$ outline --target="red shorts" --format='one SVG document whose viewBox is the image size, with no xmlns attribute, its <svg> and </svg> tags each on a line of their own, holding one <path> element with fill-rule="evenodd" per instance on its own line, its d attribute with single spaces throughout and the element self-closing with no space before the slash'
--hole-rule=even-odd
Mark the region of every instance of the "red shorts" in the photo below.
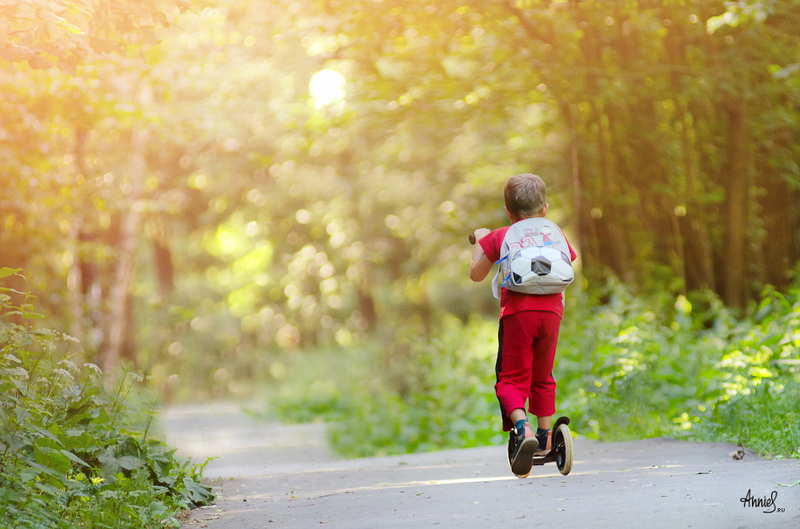
<svg viewBox="0 0 800 529">
<path fill-rule="evenodd" d="M 516 408 L 525 409 L 525 404 L 528 400 L 528 412 L 538 417 L 549 416 L 555 414 L 555 399 L 556 383 L 552 373 L 561 319 L 557 313 L 546 311 L 523 311 L 503 316 L 500 322 L 498 338 L 499 346 L 496 367 L 497 381 L 495 388 L 497 397 L 500 403 L 504 431 L 510 431 L 514 426 L 507 415 Z"/>
</svg>

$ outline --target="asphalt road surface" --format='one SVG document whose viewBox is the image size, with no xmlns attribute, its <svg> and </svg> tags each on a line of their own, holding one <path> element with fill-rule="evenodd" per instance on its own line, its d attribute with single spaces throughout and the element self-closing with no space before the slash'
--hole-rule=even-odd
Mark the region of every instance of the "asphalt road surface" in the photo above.
<svg viewBox="0 0 800 529">
<path fill-rule="evenodd" d="M 324 424 L 290 426 L 258 422 L 245 413 L 241 404 L 218 404 L 206 406 L 171 407 L 163 412 L 162 426 L 170 443 L 184 455 L 198 459 L 217 456 L 205 471 L 219 494 L 215 506 L 194 510 L 181 527 L 221 529 L 254 529 L 328 527 L 355 529 L 380 528 L 588 527 L 597 528 L 800 528 L 800 460 L 764 461 L 748 451 L 740 461 L 730 456 L 738 447 L 724 443 L 693 443 L 663 438 L 615 443 L 575 439 L 575 462 L 571 474 L 562 477 L 554 463 L 536 467 L 527 479 L 517 479 L 509 470 L 503 446 L 352 460 L 338 459 L 325 445 Z"/>
</svg>

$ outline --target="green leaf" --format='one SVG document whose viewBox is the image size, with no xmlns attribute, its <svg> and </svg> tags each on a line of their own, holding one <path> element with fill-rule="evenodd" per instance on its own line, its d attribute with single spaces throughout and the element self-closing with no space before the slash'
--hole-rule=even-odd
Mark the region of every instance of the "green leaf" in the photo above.
<svg viewBox="0 0 800 529">
<path fill-rule="evenodd" d="M 73 462 L 85 467 L 88 467 L 89 465 L 70 451 L 63 449 L 59 452 Z"/>
<path fill-rule="evenodd" d="M 195 505 L 200 506 L 209 504 L 213 501 L 215 497 L 210 487 L 196 482 L 189 477 L 185 477 L 183 481 L 184 486 L 188 494 L 188 497 Z"/>
<path fill-rule="evenodd" d="M 30 56 L 26 59 L 31 68 L 36 69 L 49 69 L 54 65 L 50 61 L 42 57 L 38 56 Z"/>
<path fill-rule="evenodd" d="M 22 271 L 21 267 L 16 269 L 5 267 L 2 268 L 0 268 L 0 279 L 12 276 Z"/>
<path fill-rule="evenodd" d="M 35 487 L 45 493 L 55 497 L 60 497 L 63 493 L 63 491 L 48 483 L 42 483 L 38 482 L 33 484 Z"/>
<path fill-rule="evenodd" d="M 108 423 L 111 421 L 111 417 L 108 414 L 105 409 L 101 407 L 95 410 L 93 416 L 94 418 L 92 422 L 97 425 L 103 425 Z"/>
<path fill-rule="evenodd" d="M 58 478 L 63 478 L 71 467 L 69 459 L 62 454 L 62 451 L 44 447 L 35 447 L 34 451 L 37 461 L 43 465 L 53 469 L 60 474 Z"/>
<path fill-rule="evenodd" d="M 71 76 L 76 76 L 76 66 L 77 66 L 75 58 L 69 58 L 67 59 L 61 60 L 57 62 L 57 66 L 62 70 L 67 73 Z"/>
<path fill-rule="evenodd" d="M 30 429 L 40 434 L 44 438 L 55 443 L 54 447 L 57 446 L 61 446 L 61 441 L 54 435 L 49 431 L 34 425 L 30 425 Z M 44 439 L 41 438 L 36 441 L 44 444 Z"/>
<path fill-rule="evenodd" d="M 26 461 L 26 464 L 33 469 L 38 470 L 42 473 L 51 476 L 59 478 L 63 476 L 63 473 L 59 472 L 56 470 L 47 466 L 38 463 L 34 461 Z"/>
<path fill-rule="evenodd" d="M 130 471 L 139 467 L 144 463 L 141 459 L 135 456 L 129 455 L 118 457 L 118 461 L 120 468 Z"/>
</svg>

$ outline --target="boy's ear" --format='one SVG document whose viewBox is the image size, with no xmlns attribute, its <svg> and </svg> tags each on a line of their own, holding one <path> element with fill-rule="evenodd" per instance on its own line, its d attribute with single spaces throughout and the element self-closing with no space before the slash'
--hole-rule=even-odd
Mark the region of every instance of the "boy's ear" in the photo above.
<svg viewBox="0 0 800 529">
<path fill-rule="evenodd" d="M 514 219 L 512 215 L 507 208 L 507 206 L 504 206 L 504 209 L 507 215 L 507 218 L 512 222 L 514 222 Z"/>
<path fill-rule="evenodd" d="M 543 217 L 546 216 L 547 213 L 549 208 L 549 203 L 546 202 L 543 209 L 542 215 Z"/>
</svg>

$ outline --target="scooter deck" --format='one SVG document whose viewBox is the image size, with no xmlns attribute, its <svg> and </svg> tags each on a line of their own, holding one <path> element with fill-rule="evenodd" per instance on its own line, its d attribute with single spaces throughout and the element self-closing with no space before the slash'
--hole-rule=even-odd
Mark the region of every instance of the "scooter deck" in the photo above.
<svg viewBox="0 0 800 529">
<path fill-rule="evenodd" d="M 535 453 L 533 457 L 533 466 L 539 466 L 543 465 L 547 463 L 556 461 L 556 450 L 546 450 Z"/>
</svg>

